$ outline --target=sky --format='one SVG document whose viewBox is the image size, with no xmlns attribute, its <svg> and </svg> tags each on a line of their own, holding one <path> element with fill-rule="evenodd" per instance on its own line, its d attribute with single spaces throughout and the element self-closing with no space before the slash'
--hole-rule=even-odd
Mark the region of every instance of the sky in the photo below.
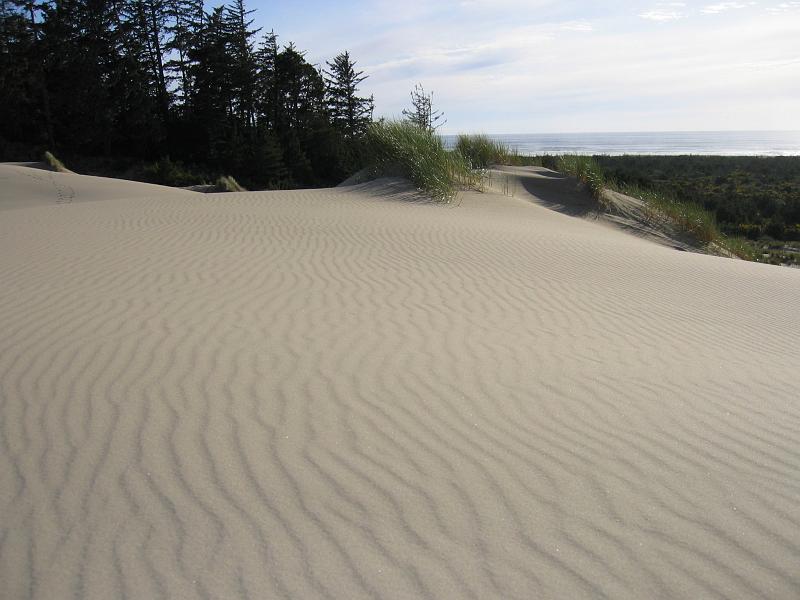
<svg viewBox="0 0 800 600">
<path fill-rule="evenodd" d="M 694 2 L 529 0 L 337 0 L 248 0 L 247 5 L 255 10 L 256 25 L 277 32 L 280 43 L 294 42 L 310 62 L 320 65 L 345 49 L 369 77 L 362 85 L 362 91 L 375 97 L 377 117 L 398 117 L 409 104 L 409 91 L 418 83 L 433 94 L 435 106 L 444 112 L 448 122 L 439 132 L 529 133 L 647 131 L 800 130 L 800 1 L 698 1 Z"/>
</svg>

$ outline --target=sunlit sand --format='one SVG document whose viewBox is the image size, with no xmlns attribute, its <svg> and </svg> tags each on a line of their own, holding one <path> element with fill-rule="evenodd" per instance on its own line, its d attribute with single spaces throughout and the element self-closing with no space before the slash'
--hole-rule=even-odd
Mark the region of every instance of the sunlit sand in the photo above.
<svg viewBox="0 0 800 600">
<path fill-rule="evenodd" d="M 425 201 L 400 181 L 386 180 L 337 189 L 210 194 L 0 165 L 0 579 L 3 598 L 505 598 L 797 598 L 800 594 L 800 271 L 678 251 L 601 223 L 552 210 L 554 200 L 523 190 L 511 195 L 463 193 L 450 205 Z"/>
</svg>

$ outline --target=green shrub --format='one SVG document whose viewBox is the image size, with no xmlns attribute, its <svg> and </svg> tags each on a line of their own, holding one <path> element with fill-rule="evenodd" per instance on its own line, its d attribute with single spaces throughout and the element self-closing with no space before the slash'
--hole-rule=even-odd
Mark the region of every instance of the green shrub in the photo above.
<svg viewBox="0 0 800 600">
<path fill-rule="evenodd" d="M 419 189 L 440 200 L 449 201 L 459 189 L 477 187 L 481 180 L 481 175 L 472 171 L 469 162 L 459 152 L 449 152 L 445 149 L 441 138 L 434 133 L 407 122 L 383 121 L 370 124 L 367 134 L 368 153 L 371 169 L 375 175 L 400 175 L 406 177 Z"/>
<path fill-rule="evenodd" d="M 140 178 L 147 182 L 174 187 L 183 187 L 205 183 L 205 177 L 189 169 L 181 162 L 173 161 L 168 157 L 164 157 L 154 163 L 146 165 L 142 168 Z"/>
<path fill-rule="evenodd" d="M 511 163 L 512 153 L 505 144 L 492 140 L 485 135 L 480 134 L 478 135 L 459 135 L 456 143 L 455 150 L 468 160 L 473 169 L 484 169 L 493 164 L 507 164 Z"/>
</svg>

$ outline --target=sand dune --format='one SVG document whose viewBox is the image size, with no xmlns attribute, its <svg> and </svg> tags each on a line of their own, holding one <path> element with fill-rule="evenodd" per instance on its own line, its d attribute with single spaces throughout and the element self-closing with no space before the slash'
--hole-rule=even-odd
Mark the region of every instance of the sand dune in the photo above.
<svg viewBox="0 0 800 600">
<path fill-rule="evenodd" d="M 523 199 L 565 214 L 589 219 L 661 245 L 685 251 L 714 254 L 731 255 L 716 246 L 712 248 L 702 247 L 689 235 L 667 221 L 654 222 L 643 201 L 609 189 L 605 190 L 606 207 L 601 211 L 597 203 L 585 190 L 581 190 L 574 179 L 542 167 L 495 166 L 487 172 L 487 191 Z"/>
<path fill-rule="evenodd" d="M 170 195 L 191 195 L 195 192 L 139 182 L 58 172 L 27 166 L 23 163 L 0 163 L 0 209 L 21 208 L 38 205 L 67 204 L 76 202 L 148 197 Z"/>
<path fill-rule="evenodd" d="M 623 598 L 799 598 L 800 594 L 800 271 L 679 252 L 521 198 L 469 193 L 450 206 L 424 203 L 397 183 L 381 182 L 328 190 L 207 195 L 99 187 L 111 184 L 69 175 L 75 197 L 96 202 L 52 203 L 17 168 L 0 171 L 0 212 L 0 592 L 2 598 Z"/>
</svg>

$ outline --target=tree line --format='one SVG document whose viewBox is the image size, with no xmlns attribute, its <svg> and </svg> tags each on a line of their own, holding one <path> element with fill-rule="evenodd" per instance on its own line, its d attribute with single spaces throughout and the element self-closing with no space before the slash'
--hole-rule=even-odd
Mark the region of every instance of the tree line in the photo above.
<svg viewBox="0 0 800 600">
<path fill-rule="evenodd" d="M 201 0 L 0 0 L 0 153 L 4 159 L 19 148 L 47 148 L 62 156 L 113 156 L 152 161 L 166 158 L 235 175 L 252 188 L 330 184 L 360 168 L 365 131 L 373 115 L 373 99 L 359 94 L 365 77 L 347 51 L 341 53 L 321 68 L 309 63 L 302 52 L 291 43 L 280 46 L 277 34 L 253 28 L 252 11 L 240 0 L 207 11 Z"/>
</svg>

